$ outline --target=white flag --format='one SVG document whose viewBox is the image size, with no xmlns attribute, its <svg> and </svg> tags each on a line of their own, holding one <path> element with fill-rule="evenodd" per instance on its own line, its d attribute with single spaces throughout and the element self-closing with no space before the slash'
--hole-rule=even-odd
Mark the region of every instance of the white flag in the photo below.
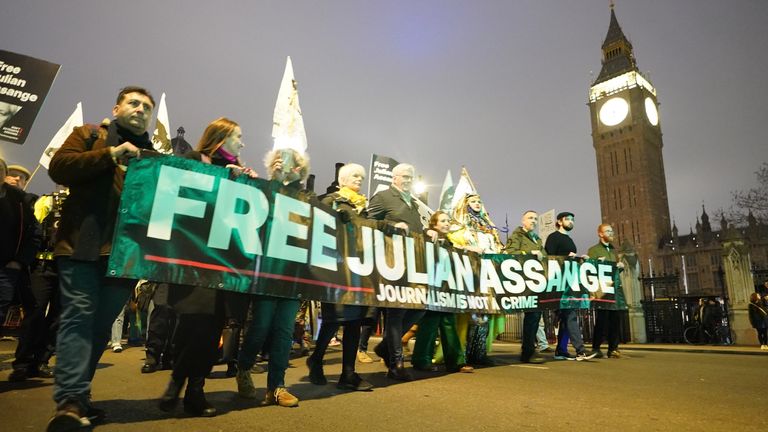
<svg viewBox="0 0 768 432">
<path fill-rule="evenodd" d="M 171 143 L 170 130 L 170 126 L 166 104 L 166 94 L 162 93 L 157 112 L 156 127 L 153 133 L 152 138 L 153 148 L 157 151 L 161 153 L 169 154 L 173 152 Z"/>
<path fill-rule="evenodd" d="M 453 197 L 451 201 L 451 210 L 455 209 L 458 204 L 466 195 L 473 194 L 478 194 L 470 178 L 467 170 L 462 166 L 461 176 L 455 188 Z"/>
<path fill-rule="evenodd" d="M 68 136 L 72 133 L 73 129 L 83 125 L 83 120 L 82 103 L 78 102 L 74 111 L 53 137 L 44 151 L 41 156 L 39 162 L 45 169 L 49 169 L 49 164 L 53 156 L 63 144 Z"/>
<path fill-rule="evenodd" d="M 299 102 L 297 83 L 294 77 L 291 58 L 287 57 L 286 67 L 279 91 L 273 117 L 273 127 L 272 136 L 274 140 L 273 150 L 278 150 L 286 148 L 291 148 L 302 154 L 306 153 L 307 145 L 307 140 L 303 122 L 303 118 Z"/>
</svg>

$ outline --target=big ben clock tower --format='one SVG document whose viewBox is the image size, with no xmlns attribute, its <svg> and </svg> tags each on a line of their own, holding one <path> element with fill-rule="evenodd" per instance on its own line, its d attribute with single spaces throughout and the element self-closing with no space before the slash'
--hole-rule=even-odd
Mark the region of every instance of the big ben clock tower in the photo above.
<svg viewBox="0 0 768 432">
<path fill-rule="evenodd" d="M 637 251 L 643 271 L 647 273 L 650 267 L 649 259 L 653 259 L 653 267 L 658 270 L 660 263 L 654 262 L 660 240 L 670 233 L 670 218 L 662 150 L 663 145 L 656 89 L 638 70 L 631 43 L 624 34 L 617 20 L 614 9 L 611 4 L 610 25 L 602 47 L 602 69 L 590 89 L 588 105 L 590 109 L 593 144 L 596 154 L 602 221 L 613 225 L 618 244 L 631 243 Z"/>
</svg>

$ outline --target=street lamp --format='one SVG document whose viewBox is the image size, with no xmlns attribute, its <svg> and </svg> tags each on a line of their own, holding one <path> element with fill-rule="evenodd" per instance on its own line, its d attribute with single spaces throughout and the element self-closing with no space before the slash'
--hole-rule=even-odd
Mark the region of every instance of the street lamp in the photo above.
<svg viewBox="0 0 768 432">
<path fill-rule="evenodd" d="M 427 200 L 427 184 L 423 181 L 422 176 L 418 176 L 412 187 L 413 192 L 420 200 L 426 204 Z"/>
</svg>

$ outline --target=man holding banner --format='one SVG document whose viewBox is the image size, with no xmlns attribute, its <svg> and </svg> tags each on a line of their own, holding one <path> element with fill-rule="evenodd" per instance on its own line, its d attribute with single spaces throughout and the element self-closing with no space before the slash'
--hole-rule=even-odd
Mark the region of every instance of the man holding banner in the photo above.
<svg viewBox="0 0 768 432">
<path fill-rule="evenodd" d="M 541 261 L 544 257 L 544 249 L 541 238 L 536 234 L 535 230 L 538 220 L 538 215 L 535 211 L 529 210 L 523 214 L 521 221 L 521 226 L 517 227 L 513 232 L 504 248 L 503 252 L 515 255 L 531 255 Z M 536 335 L 542 312 L 537 310 L 535 311 L 526 311 L 524 314 L 522 338 L 521 361 L 525 363 L 532 363 L 537 364 L 544 363 L 544 358 L 535 354 L 536 342 Z"/>
<path fill-rule="evenodd" d="M 368 212 L 371 219 L 384 220 L 394 223 L 396 227 L 405 228 L 411 233 L 420 233 L 423 229 L 417 203 L 411 194 L 411 188 L 414 176 L 414 169 L 412 165 L 402 163 L 392 168 L 393 177 L 391 187 L 374 195 L 370 201 Z M 404 333 L 404 329 L 408 329 L 423 316 L 424 310 L 411 310 L 396 308 L 386 308 L 386 324 L 382 342 L 375 348 L 374 352 L 383 359 L 388 369 L 387 376 L 392 379 L 410 382 L 413 378 L 404 367 L 401 338 Z"/>
<path fill-rule="evenodd" d="M 70 195 L 63 207 L 61 223 L 54 251 L 59 269 L 62 313 L 57 348 L 57 359 L 53 399 L 57 404 L 57 412 L 48 425 L 47 431 L 69 431 L 89 426 L 92 420 L 103 418 L 104 413 L 91 406 L 91 383 L 99 360 L 109 338 L 111 325 L 128 296 L 135 281 L 106 277 L 108 256 L 111 252 L 113 235 L 124 178 L 126 160 L 138 156 L 142 149 L 151 150 L 152 144 L 147 133 L 155 103 L 150 93 L 141 87 L 125 87 L 120 92 L 112 111 L 115 120 L 110 125 L 77 127 L 69 136 L 51 160 L 49 174 L 56 183 L 70 186 Z"/>
<path fill-rule="evenodd" d="M 618 349 L 620 338 L 620 310 L 599 308 L 595 309 L 596 317 L 593 335 L 592 351 L 600 358 L 604 357 L 600 348 L 607 332 L 608 351 L 608 358 L 620 358 L 622 356 Z M 624 265 L 618 258 L 613 244 L 614 236 L 614 232 L 611 224 L 600 224 L 597 229 L 599 242 L 588 250 L 589 257 L 601 261 L 617 262 L 616 266 L 619 272 L 623 271 Z M 620 278 L 614 277 L 615 282 L 619 282 Z M 616 286 L 616 291 L 619 292 L 621 288 Z"/>
<path fill-rule="evenodd" d="M 588 360 L 595 357 L 595 352 L 587 355 L 584 349 L 581 329 L 578 322 L 575 306 L 569 305 L 560 308 L 560 323 L 558 333 L 558 342 L 555 355 L 555 359 L 575 360 L 579 361 Z M 547 254 L 551 256 L 562 256 L 568 259 L 576 258 L 577 247 L 569 234 L 574 226 L 574 214 L 566 211 L 558 213 L 556 225 L 558 230 L 548 236 L 545 247 Z M 577 353 L 575 357 L 568 353 L 567 347 L 569 337 Z"/>
</svg>

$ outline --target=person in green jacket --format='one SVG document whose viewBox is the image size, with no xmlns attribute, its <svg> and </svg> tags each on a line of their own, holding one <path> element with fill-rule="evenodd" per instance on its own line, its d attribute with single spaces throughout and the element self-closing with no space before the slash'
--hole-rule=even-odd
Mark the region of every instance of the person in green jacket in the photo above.
<svg viewBox="0 0 768 432">
<path fill-rule="evenodd" d="M 544 247 L 541 239 L 535 231 L 538 223 L 538 215 L 535 211 L 529 210 L 522 215 L 521 221 L 521 225 L 515 229 L 509 238 L 503 250 L 503 253 L 515 255 L 533 256 L 537 259 L 542 260 L 545 256 Z M 542 314 L 540 310 L 524 312 L 522 343 L 520 360 L 524 363 L 530 363 L 537 364 L 544 363 L 544 358 L 536 354 L 536 335 Z"/>
</svg>

